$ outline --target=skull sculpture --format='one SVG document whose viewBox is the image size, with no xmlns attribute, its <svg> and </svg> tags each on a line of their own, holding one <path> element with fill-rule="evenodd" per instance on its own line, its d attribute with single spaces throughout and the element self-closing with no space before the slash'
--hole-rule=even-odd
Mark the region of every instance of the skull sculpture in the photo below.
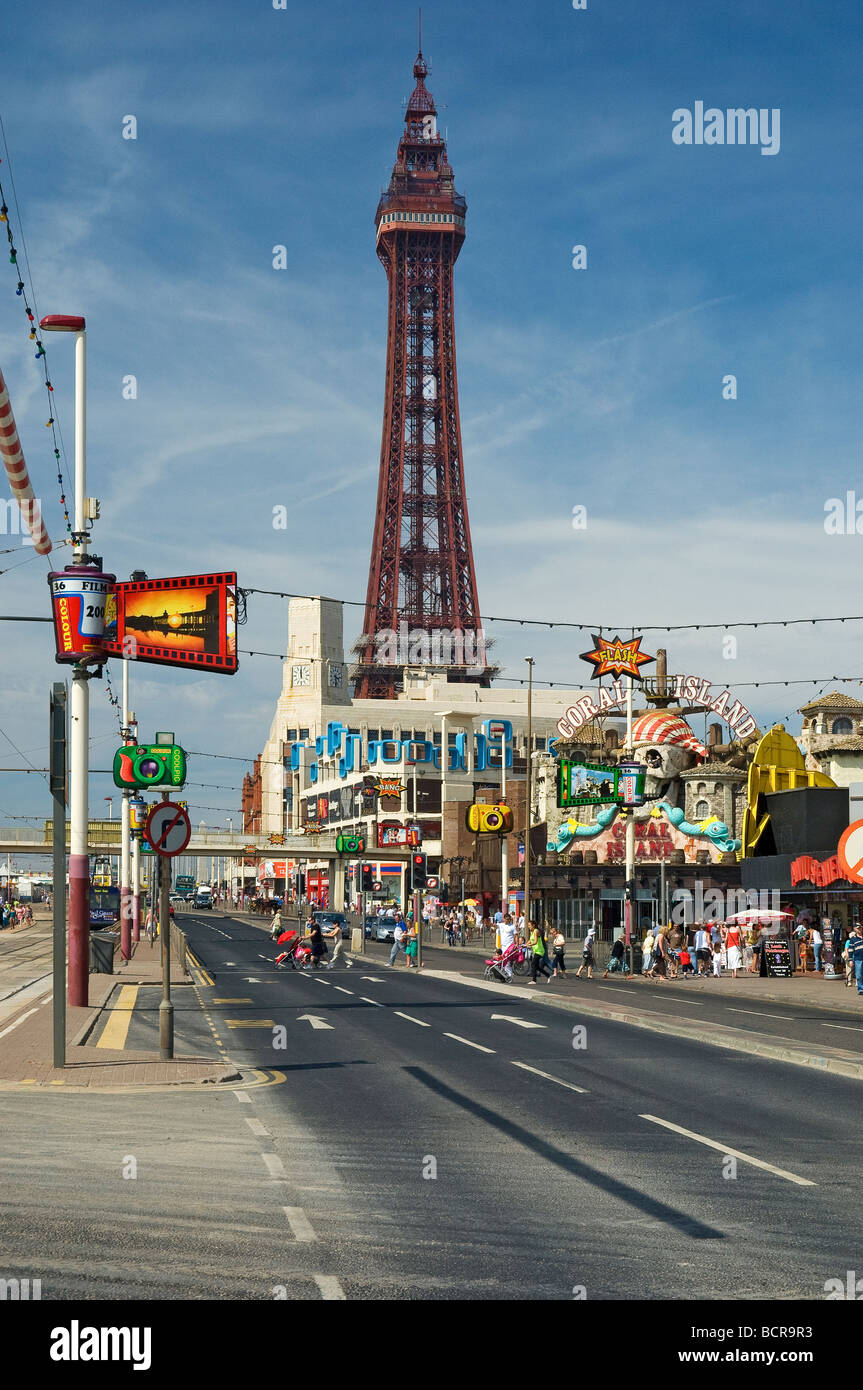
<svg viewBox="0 0 863 1390">
<path fill-rule="evenodd" d="M 694 735 L 689 725 L 680 715 L 665 711 L 656 711 L 643 715 L 633 725 L 633 741 L 636 758 L 648 766 L 645 781 L 645 804 L 648 808 L 662 799 L 677 807 L 683 805 L 683 790 L 680 778 L 682 772 L 695 765 L 697 757 L 706 758 L 708 750 Z"/>
</svg>

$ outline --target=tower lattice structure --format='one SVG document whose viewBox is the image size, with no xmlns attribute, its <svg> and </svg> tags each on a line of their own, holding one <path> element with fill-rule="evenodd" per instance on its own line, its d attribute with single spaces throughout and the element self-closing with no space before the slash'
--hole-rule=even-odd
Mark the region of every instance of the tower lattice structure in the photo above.
<svg viewBox="0 0 863 1390">
<path fill-rule="evenodd" d="M 466 500 L 457 386 L 452 272 L 465 237 L 466 200 L 456 190 L 444 139 L 438 134 L 436 105 L 425 84 L 428 69 L 420 50 L 413 69 L 416 85 L 405 110 L 405 124 L 391 178 L 376 210 L 377 252 L 386 270 L 389 290 L 386 389 L 377 507 L 363 629 L 354 673 L 358 698 L 394 698 L 403 687 L 405 665 L 445 666 L 451 679 L 489 685 L 492 672 L 485 657 Z"/>
</svg>

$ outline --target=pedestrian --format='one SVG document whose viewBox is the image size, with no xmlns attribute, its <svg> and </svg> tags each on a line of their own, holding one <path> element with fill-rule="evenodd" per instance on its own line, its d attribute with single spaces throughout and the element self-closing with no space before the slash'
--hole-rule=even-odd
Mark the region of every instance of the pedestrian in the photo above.
<svg viewBox="0 0 863 1390">
<path fill-rule="evenodd" d="M 412 924 L 406 936 L 405 945 L 406 968 L 418 968 L 417 962 L 418 946 L 418 930 L 416 926 Z"/>
<path fill-rule="evenodd" d="M 810 935 L 814 954 L 814 968 L 816 973 L 820 972 L 822 968 L 821 959 L 822 961 L 823 937 L 817 925 L 813 925 Z"/>
<path fill-rule="evenodd" d="M 552 979 L 557 978 L 558 974 L 566 979 L 565 958 L 566 939 L 562 932 L 558 929 L 553 939 L 553 968 L 551 976 Z"/>
<path fill-rule="evenodd" d="M 722 972 L 722 946 L 721 941 L 715 941 L 712 947 L 712 973 L 715 978 L 721 978 Z"/>
<path fill-rule="evenodd" d="M 666 925 L 659 929 L 655 937 L 654 950 L 654 965 L 649 978 L 660 981 L 664 980 L 668 972 L 670 957 L 670 948 L 668 944 L 668 929 Z"/>
<path fill-rule="evenodd" d="M 608 978 L 609 973 L 622 973 L 625 980 L 626 974 L 624 967 L 624 961 L 625 947 L 622 935 L 614 941 L 607 966 L 603 974 L 602 978 Z"/>
<path fill-rule="evenodd" d="M 797 963 L 797 967 L 803 974 L 807 974 L 807 961 L 809 934 L 809 929 L 806 921 L 802 920 L 798 925 L 794 934 L 798 959 Z"/>
<path fill-rule="evenodd" d="M 395 967 L 396 959 L 400 951 L 405 951 L 405 941 L 407 934 L 407 929 L 403 918 L 400 913 L 394 929 L 394 940 L 388 963 L 390 967 Z"/>
<path fill-rule="evenodd" d="M 332 969 L 338 960 L 342 957 L 342 953 L 344 948 L 344 941 L 342 933 L 342 929 L 338 921 L 334 921 L 332 925 L 332 930 L 326 933 L 327 938 L 335 942 L 332 957 L 327 968 Z M 354 962 L 345 955 L 344 960 L 346 968 L 351 969 Z"/>
<path fill-rule="evenodd" d="M 271 923 L 270 930 L 270 934 L 273 941 L 277 941 L 282 932 L 281 919 L 280 911 L 277 909 L 274 914 Z"/>
<path fill-rule="evenodd" d="M 546 950 L 546 942 L 540 929 L 537 924 L 531 928 L 529 943 L 531 958 L 531 979 L 529 983 L 535 985 L 537 981 L 537 976 L 541 971 L 547 979 L 551 976 L 545 964 Z"/>
<path fill-rule="evenodd" d="M 642 974 L 648 976 L 652 973 L 654 962 L 654 956 L 655 936 L 652 927 L 649 927 L 642 943 Z"/>
<path fill-rule="evenodd" d="M 592 971 L 595 963 L 593 955 L 593 946 L 595 939 L 596 931 L 595 927 L 591 925 L 584 940 L 582 952 L 583 959 L 581 964 L 576 972 L 576 978 L 580 978 L 585 968 L 587 972 L 587 979 L 592 979 Z"/>
<path fill-rule="evenodd" d="M 681 978 L 686 979 L 689 974 L 694 974 L 695 970 L 693 965 L 692 958 L 688 946 L 684 944 L 679 953 L 679 957 L 681 973 Z"/>
<path fill-rule="evenodd" d="M 311 969 L 319 969 L 323 963 L 323 958 L 327 952 L 320 923 L 316 918 L 310 918 L 306 928 L 305 938 L 308 942 L 311 953 Z"/>
<path fill-rule="evenodd" d="M 742 964 L 741 937 L 741 930 L 738 922 L 727 923 L 725 937 L 726 967 L 731 970 L 733 979 L 737 979 L 737 972 Z"/>
<path fill-rule="evenodd" d="M 699 923 L 695 933 L 695 957 L 697 974 L 706 975 L 710 954 L 710 935 L 705 929 L 703 923 Z"/>
<path fill-rule="evenodd" d="M 853 968 L 857 987 L 858 996 L 863 995 L 863 932 L 859 923 L 855 923 L 846 945 L 847 954 Z"/>
</svg>

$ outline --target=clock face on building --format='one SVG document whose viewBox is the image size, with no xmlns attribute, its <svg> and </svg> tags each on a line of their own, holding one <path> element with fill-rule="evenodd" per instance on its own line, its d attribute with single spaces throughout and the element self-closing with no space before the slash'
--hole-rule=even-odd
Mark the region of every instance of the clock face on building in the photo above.
<svg viewBox="0 0 863 1390">
<path fill-rule="evenodd" d="M 307 665 L 294 665 L 292 668 L 292 685 L 295 687 L 309 687 L 311 678 L 311 668 Z"/>
<path fill-rule="evenodd" d="M 329 683 L 332 688 L 339 688 L 342 686 L 343 676 L 342 665 L 331 665 L 329 669 Z"/>
</svg>

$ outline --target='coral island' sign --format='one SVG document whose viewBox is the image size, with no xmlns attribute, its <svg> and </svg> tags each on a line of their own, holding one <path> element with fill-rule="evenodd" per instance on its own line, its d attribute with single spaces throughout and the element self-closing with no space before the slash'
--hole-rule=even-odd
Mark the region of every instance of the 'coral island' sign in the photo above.
<svg viewBox="0 0 863 1390">
<path fill-rule="evenodd" d="M 677 675 L 669 679 L 669 693 L 677 702 L 705 708 L 723 719 L 738 739 L 747 738 L 757 731 L 757 723 L 749 710 L 726 689 L 714 696 L 711 680 L 693 675 Z M 584 724 L 611 709 L 625 704 L 626 692 L 618 677 L 608 686 L 599 688 L 596 699 L 588 695 L 580 696 L 556 725 L 562 738 L 571 738 Z"/>
</svg>

